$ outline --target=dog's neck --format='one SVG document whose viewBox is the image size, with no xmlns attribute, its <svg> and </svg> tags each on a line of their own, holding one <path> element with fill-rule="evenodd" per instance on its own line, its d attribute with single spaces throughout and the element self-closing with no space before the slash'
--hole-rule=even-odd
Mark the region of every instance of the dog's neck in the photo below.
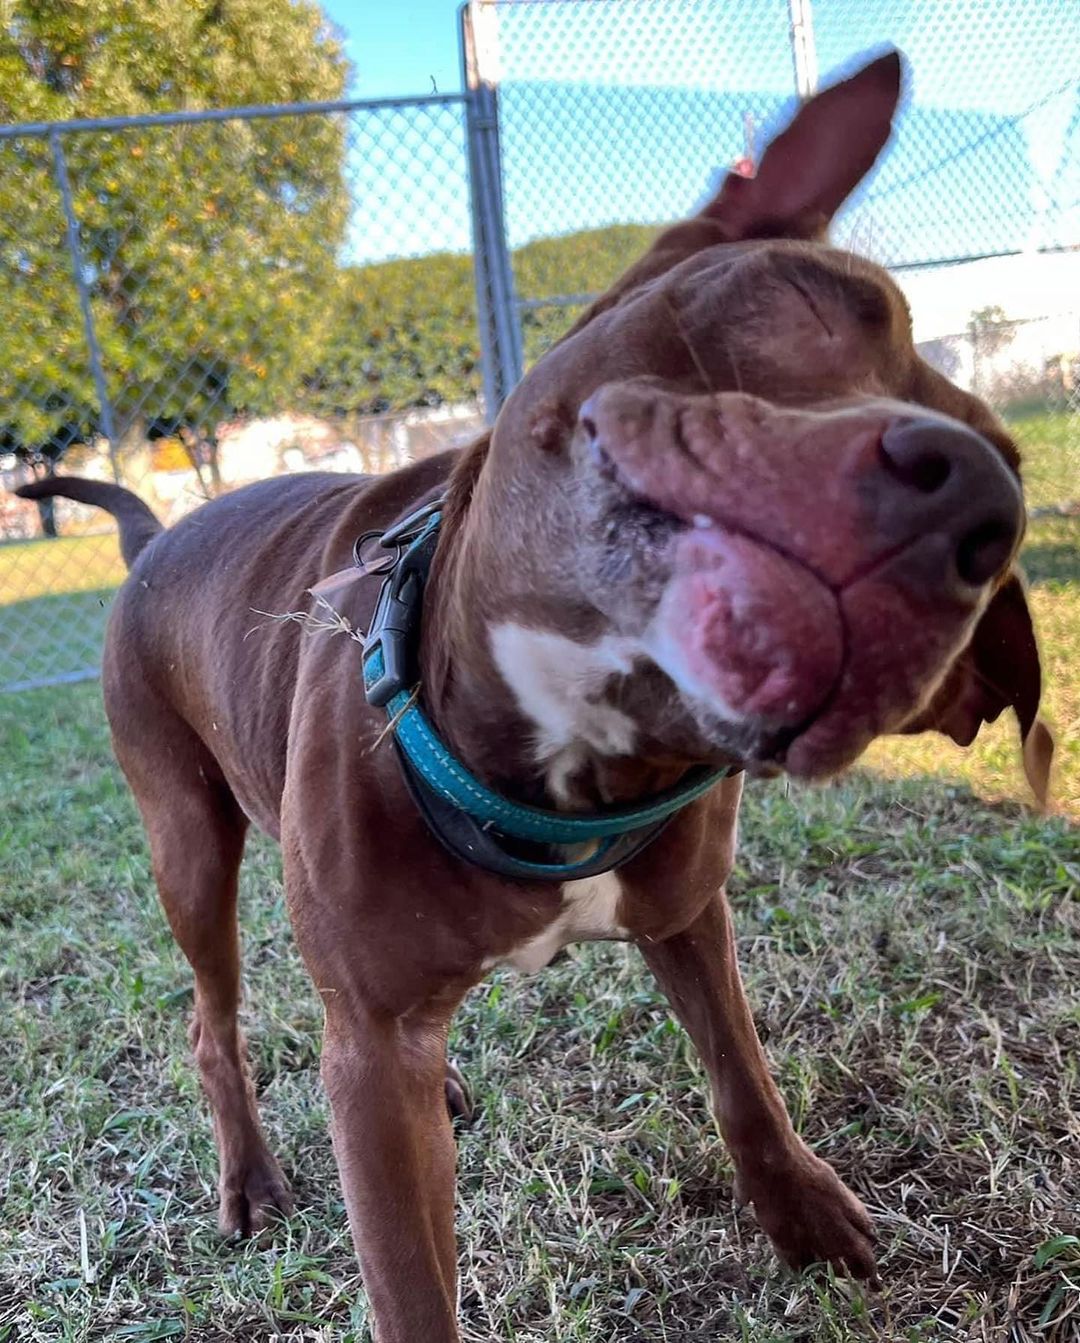
<svg viewBox="0 0 1080 1343">
<path fill-rule="evenodd" d="M 590 613 L 536 598 L 536 611 L 508 617 L 500 589 L 499 538 L 515 532 L 513 511 L 476 488 L 486 452 L 483 443 L 467 450 L 453 481 L 444 514 L 438 552 L 426 587 L 420 658 L 424 705 L 439 734 L 460 761 L 486 783 L 518 801 L 554 809 L 581 810 L 631 803 L 674 785 L 694 762 L 653 751 L 639 752 L 635 725 L 598 694 L 609 677 L 630 668 L 619 639 L 602 635 Z"/>
</svg>

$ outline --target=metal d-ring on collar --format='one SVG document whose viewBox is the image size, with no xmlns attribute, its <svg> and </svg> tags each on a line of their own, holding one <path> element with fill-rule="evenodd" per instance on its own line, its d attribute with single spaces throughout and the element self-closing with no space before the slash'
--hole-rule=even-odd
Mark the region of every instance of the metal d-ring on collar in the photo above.
<svg viewBox="0 0 1080 1343">
<path fill-rule="evenodd" d="M 477 866 L 514 879 L 567 881 L 611 871 L 650 844 L 675 814 L 735 770 L 703 767 L 693 770 L 675 787 L 634 806 L 585 814 L 556 812 L 515 802 L 490 789 L 449 752 L 419 705 L 419 638 L 423 592 L 435 549 L 444 501 L 442 497 L 418 509 L 382 533 L 367 533 L 354 544 L 354 559 L 370 573 L 384 575 L 373 618 L 364 641 L 363 672 L 366 698 L 372 705 L 386 709 L 407 784 L 429 828 L 451 853 Z M 376 537 L 387 556 L 364 554 Z"/>
</svg>

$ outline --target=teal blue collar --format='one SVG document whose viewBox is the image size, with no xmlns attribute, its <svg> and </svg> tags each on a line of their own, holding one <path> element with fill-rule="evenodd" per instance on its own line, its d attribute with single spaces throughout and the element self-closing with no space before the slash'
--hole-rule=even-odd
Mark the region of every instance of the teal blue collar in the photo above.
<svg viewBox="0 0 1080 1343">
<path fill-rule="evenodd" d="M 430 827 L 447 847 L 466 860 L 509 877 L 564 880 L 609 870 L 645 848 L 676 813 L 706 793 L 721 779 L 735 772 L 734 768 L 697 768 L 675 787 L 634 806 L 585 814 L 556 812 L 516 802 L 490 789 L 455 758 L 440 738 L 420 706 L 418 639 L 423 587 L 436 545 L 442 500 L 426 506 L 381 535 L 380 544 L 396 555 L 366 565 L 368 571 L 385 574 L 372 622 L 364 642 L 363 669 L 365 692 L 370 703 L 385 708 L 411 791 Z M 573 852 L 552 854 L 542 850 L 570 847 Z"/>
</svg>

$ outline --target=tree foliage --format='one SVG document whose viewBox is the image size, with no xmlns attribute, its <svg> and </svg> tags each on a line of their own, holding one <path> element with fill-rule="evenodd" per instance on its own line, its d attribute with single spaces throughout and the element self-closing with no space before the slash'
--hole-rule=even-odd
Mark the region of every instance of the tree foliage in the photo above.
<svg viewBox="0 0 1080 1343">
<path fill-rule="evenodd" d="M 463 255 L 443 254 L 344 269 L 313 341 L 314 364 L 303 372 L 298 400 L 306 410 L 323 415 L 377 414 L 391 409 L 473 400 L 481 393 L 482 381 L 471 258 Z M 647 248 L 656 230 L 628 224 L 535 241 L 518 249 L 512 258 L 517 293 L 524 298 L 596 294 Z M 549 305 L 525 310 L 522 317 L 527 361 L 532 363 L 577 317 L 581 305 Z"/>
<path fill-rule="evenodd" d="M 341 118 L 307 115 L 61 135 L 95 328 L 100 342 L 118 451 L 151 439 L 176 447 L 214 484 L 217 426 L 229 417 L 296 411 L 338 417 L 476 399 L 482 385 L 471 259 L 451 253 L 356 267 L 344 259 L 349 218 L 347 125 Z M 50 121 L 196 108 L 331 99 L 342 95 L 348 71 L 337 38 L 311 0 L 79 0 L 13 0 L 0 40 L 0 117 L 8 121 Z M 51 463 L 74 443 L 92 441 L 102 430 L 51 145 L 48 137 L 28 136 L 0 144 L 0 450 Z M 523 297 L 595 293 L 648 245 L 651 229 L 618 226 L 529 244 L 514 255 L 515 283 Z M 527 359 L 535 359 L 577 315 L 573 307 L 543 306 L 523 313 Z"/>
<path fill-rule="evenodd" d="M 481 378 L 471 259 L 463 254 L 440 254 L 342 270 L 314 339 L 313 362 L 301 375 L 298 401 L 304 409 L 322 415 L 378 414 L 393 409 L 475 399 L 480 390 Z"/>
<path fill-rule="evenodd" d="M 119 439 L 135 427 L 181 425 L 208 437 L 223 414 L 275 405 L 319 319 L 325 293 L 333 286 L 348 213 L 343 126 L 332 118 L 307 116 L 63 136 L 84 263 Z M 336 98 L 343 90 L 348 69 L 338 41 L 316 6 L 303 0 L 159 0 L 146 5 L 123 0 L 15 0 L 0 40 L 0 113 L 8 121 L 51 120 L 205 107 Z M 49 141 L 28 137 L 0 144 L 0 290 L 5 320 L 0 332 L 0 386 L 5 441 L 26 453 L 54 453 L 58 445 L 92 431 L 97 410 Z"/>
<path fill-rule="evenodd" d="M 600 229 L 584 231 L 560 237 L 537 240 L 519 249 L 514 258 L 515 279 L 519 295 L 539 297 L 595 295 L 603 291 L 630 265 L 647 250 L 656 234 L 656 229 L 640 225 L 615 225 Z M 523 328 L 526 360 L 530 363 L 540 356 L 580 314 L 585 305 L 547 306 L 524 311 Z"/>
</svg>

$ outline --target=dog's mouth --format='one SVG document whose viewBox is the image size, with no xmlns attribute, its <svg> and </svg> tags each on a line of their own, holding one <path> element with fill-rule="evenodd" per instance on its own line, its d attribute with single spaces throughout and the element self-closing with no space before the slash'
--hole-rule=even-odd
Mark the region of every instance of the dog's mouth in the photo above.
<svg viewBox="0 0 1080 1343">
<path fill-rule="evenodd" d="M 710 519 L 674 535 L 670 550 L 672 571 L 644 636 L 648 651 L 677 686 L 724 723 L 740 728 L 754 740 L 753 758 L 764 764 L 785 765 L 793 746 L 834 700 L 844 673 L 849 639 L 840 599 L 819 577 L 763 541 L 730 532 Z"/>
<path fill-rule="evenodd" d="M 643 640 L 647 653 L 704 716 L 722 728 L 725 740 L 754 773 L 778 773 L 790 748 L 832 695 L 842 670 L 844 641 L 835 597 L 817 577 L 764 541 L 738 534 L 702 511 L 681 516 L 656 502 L 637 482 L 631 480 L 594 436 L 588 447 L 590 466 L 601 488 L 601 582 L 609 591 L 621 582 L 632 583 L 652 609 Z"/>
<path fill-rule="evenodd" d="M 851 764 L 874 737 L 893 730 L 917 711 L 962 644 L 974 613 L 921 600 L 908 583 L 896 581 L 894 569 L 911 547 L 885 553 L 838 584 L 772 540 L 687 506 L 680 515 L 657 503 L 594 439 L 589 445 L 590 465 L 600 485 L 603 584 L 613 593 L 621 583 L 633 585 L 644 622 L 643 649 L 674 684 L 705 737 L 758 776 L 825 777 Z M 929 565 L 935 563 L 932 542 L 920 537 Z"/>
<path fill-rule="evenodd" d="M 595 481 L 599 483 L 608 544 L 626 545 L 629 532 L 653 546 L 668 542 L 674 534 L 688 529 L 691 523 L 667 508 L 663 507 L 640 486 L 634 483 L 600 442 L 594 437 L 587 446 L 588 463 Z"/>
</svg>

